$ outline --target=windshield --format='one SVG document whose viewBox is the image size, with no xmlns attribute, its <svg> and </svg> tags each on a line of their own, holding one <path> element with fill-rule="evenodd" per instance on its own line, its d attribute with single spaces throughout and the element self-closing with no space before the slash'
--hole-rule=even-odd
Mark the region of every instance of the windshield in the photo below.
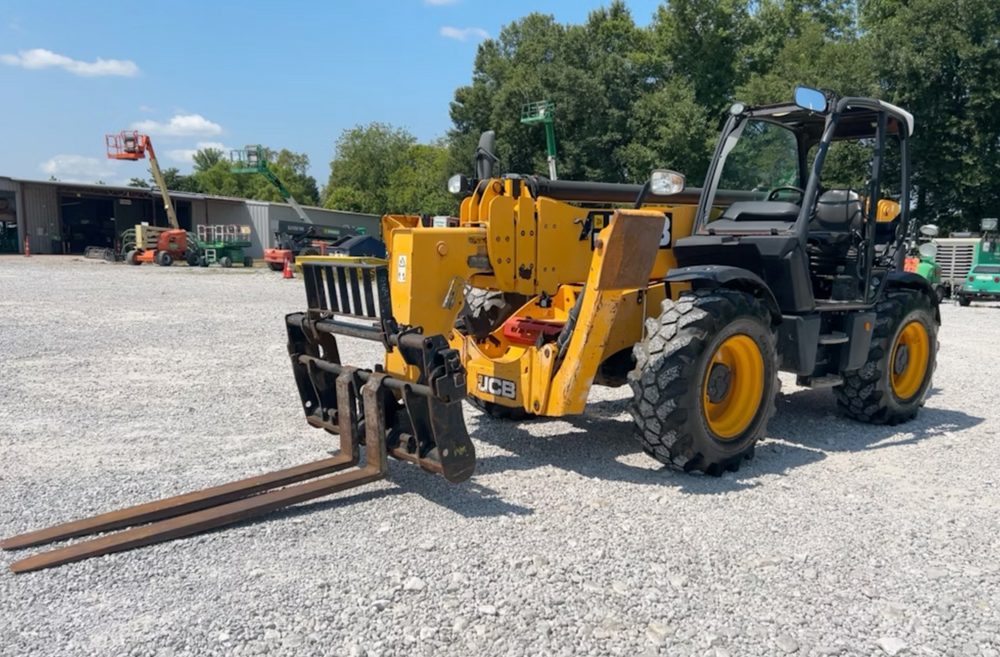
<svg viewBox="0 0 1000 657">
<path fill-rule="evenodd" d="M 725 190 L 762 192 L 761 200 L 765 200 L 767 193 L 780 186 L 800 186 L 798 144 L 795 134 L 786 127 L 766 121 L 750 119 L 743 124 L 742 131 L 738 130 L 731 135 L 727 146 L 732 148 L 724 155 L 716 189 Z M 799 194 L 789 191 L 775 197 L 781 200 L 797 200 Z M 736 136 L 738 141 L 731 143 Z"/>
<path fill-rule="evenodd" d="M 1000 266 L 991 266 L 981 265 L 975 267 L 972 271 L 972 273 L 977 274 L 1000 274 Z"/>
</svg>

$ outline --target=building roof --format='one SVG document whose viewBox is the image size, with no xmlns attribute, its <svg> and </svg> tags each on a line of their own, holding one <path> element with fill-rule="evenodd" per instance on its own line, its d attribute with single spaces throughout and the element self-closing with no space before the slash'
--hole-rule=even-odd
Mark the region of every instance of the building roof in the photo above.
<svg viewBox="0 0 1000 657">
<path fill-rule="evenodd" d="M 157 188 L 149 188 L 89 183 L 81 183 L 61 181 L 47 181 L 0 176 L 0 179 L 6 179 L 15 182 L 36 185 L 45 185 L 84 190 L 90 193 L 102 193 L 113 196 L 151 197 L 158 192 Z M 290 204 L 252 199 L 176 191 L 170 190 L 169 194 L 172 199 L 185 200 L 210 200 L 235 203 L 250 203 L 292 207 Z M 303 209 L 310 210 L 315 210 L 368 217 L 377 217 L 373 215 L 300 204 Z"/>
</svg>

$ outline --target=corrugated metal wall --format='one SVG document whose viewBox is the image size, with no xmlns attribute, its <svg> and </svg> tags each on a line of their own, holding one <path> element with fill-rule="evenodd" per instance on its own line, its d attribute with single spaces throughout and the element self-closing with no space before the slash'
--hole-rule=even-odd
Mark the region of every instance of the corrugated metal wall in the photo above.
<svg viewBox="0 0 1000 657">
<path fill-rule="evenodd" d="M 321 209 L 311 208 L 304 208 L 308 217 L 316 224 L 325 226 L 336 227 L 347 225 L 365 228 L 367 234 L 381 237 L 381 217 L 375 215 L 359 214 Z M 269 230 L 267 232 L 267 242 L 270 248 L 275 246 L 273 233 L 278 230 L 280 221 L 302 223 L 292 206 L 282 204 L 268 203 Z"/>
<path fill-rule="evenodd" d="M 0 191 L 16 192 L 18 189 L 18 184 L 11 179 L 7 178 L 0 178 Z"/>
<path fill-rule="evenodd" d="M 56 185 L 33 185 L 25 182 L 21 187 L 22 213 L 19 208 L 20 222 L 24 224 L 25 234 L 28 236 L 31 252 L 42 254 L 61 253 L 60 241 L 61 237 L 60 210 Z"/>
<path fill-rule="evenodd" d="M 255 224 L 253 215 L 249 203 L 224 201 L 213 199 L 206 199 L 208 219 L 210 225 L 225 225 L 232 224 L 251 227 L 253 244 L 245 253 L 256 259 L 263 258 L 263 243 Z"/>
</svg>

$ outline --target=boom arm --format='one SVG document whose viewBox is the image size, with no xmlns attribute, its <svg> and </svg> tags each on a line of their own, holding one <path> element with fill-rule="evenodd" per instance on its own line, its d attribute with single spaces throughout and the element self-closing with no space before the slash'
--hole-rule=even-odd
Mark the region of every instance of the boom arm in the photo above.
<svg viewBox="0 0 1000 657">
<path fill-rule="evenodd" d="M 166 212 L 168 217 L 169 225 L 175 230 L 180 228 L 178 220 L 168 190 L 157 161 L 151 140 L 146 136 L 146 147 L 148 151 L 151 170 L 162 195 Z"/>
<path fill-rule="evenodd" d="M 260 173 L 272 184 L 276 187 L 281 195 L 293 208 L 299 218 L 306 223 L 312 223 L 302 207 L 298 203 L 276 175 L 267 167 L 264 162 L 260 169 Z"/>
</svg>

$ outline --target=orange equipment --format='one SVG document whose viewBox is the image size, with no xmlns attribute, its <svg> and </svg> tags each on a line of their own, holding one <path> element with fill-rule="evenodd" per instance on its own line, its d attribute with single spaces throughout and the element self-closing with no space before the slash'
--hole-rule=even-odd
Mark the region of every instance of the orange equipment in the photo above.
<svg viewBox="0 0 1000 657">
<path fill-rule="evenodd" d="M 140 134 L 136 131 L 123 131 L 116 135 L 106 135 L 106 141 L 107 155 L 109 159 L 135 161 L 146 158 L 147 151 L 152 173 L 161 193 L 170 226 L 174 230 L 181 229 L 176 214 L 156 158 L 152 143 L 148 136 Z"/>
</svg>

